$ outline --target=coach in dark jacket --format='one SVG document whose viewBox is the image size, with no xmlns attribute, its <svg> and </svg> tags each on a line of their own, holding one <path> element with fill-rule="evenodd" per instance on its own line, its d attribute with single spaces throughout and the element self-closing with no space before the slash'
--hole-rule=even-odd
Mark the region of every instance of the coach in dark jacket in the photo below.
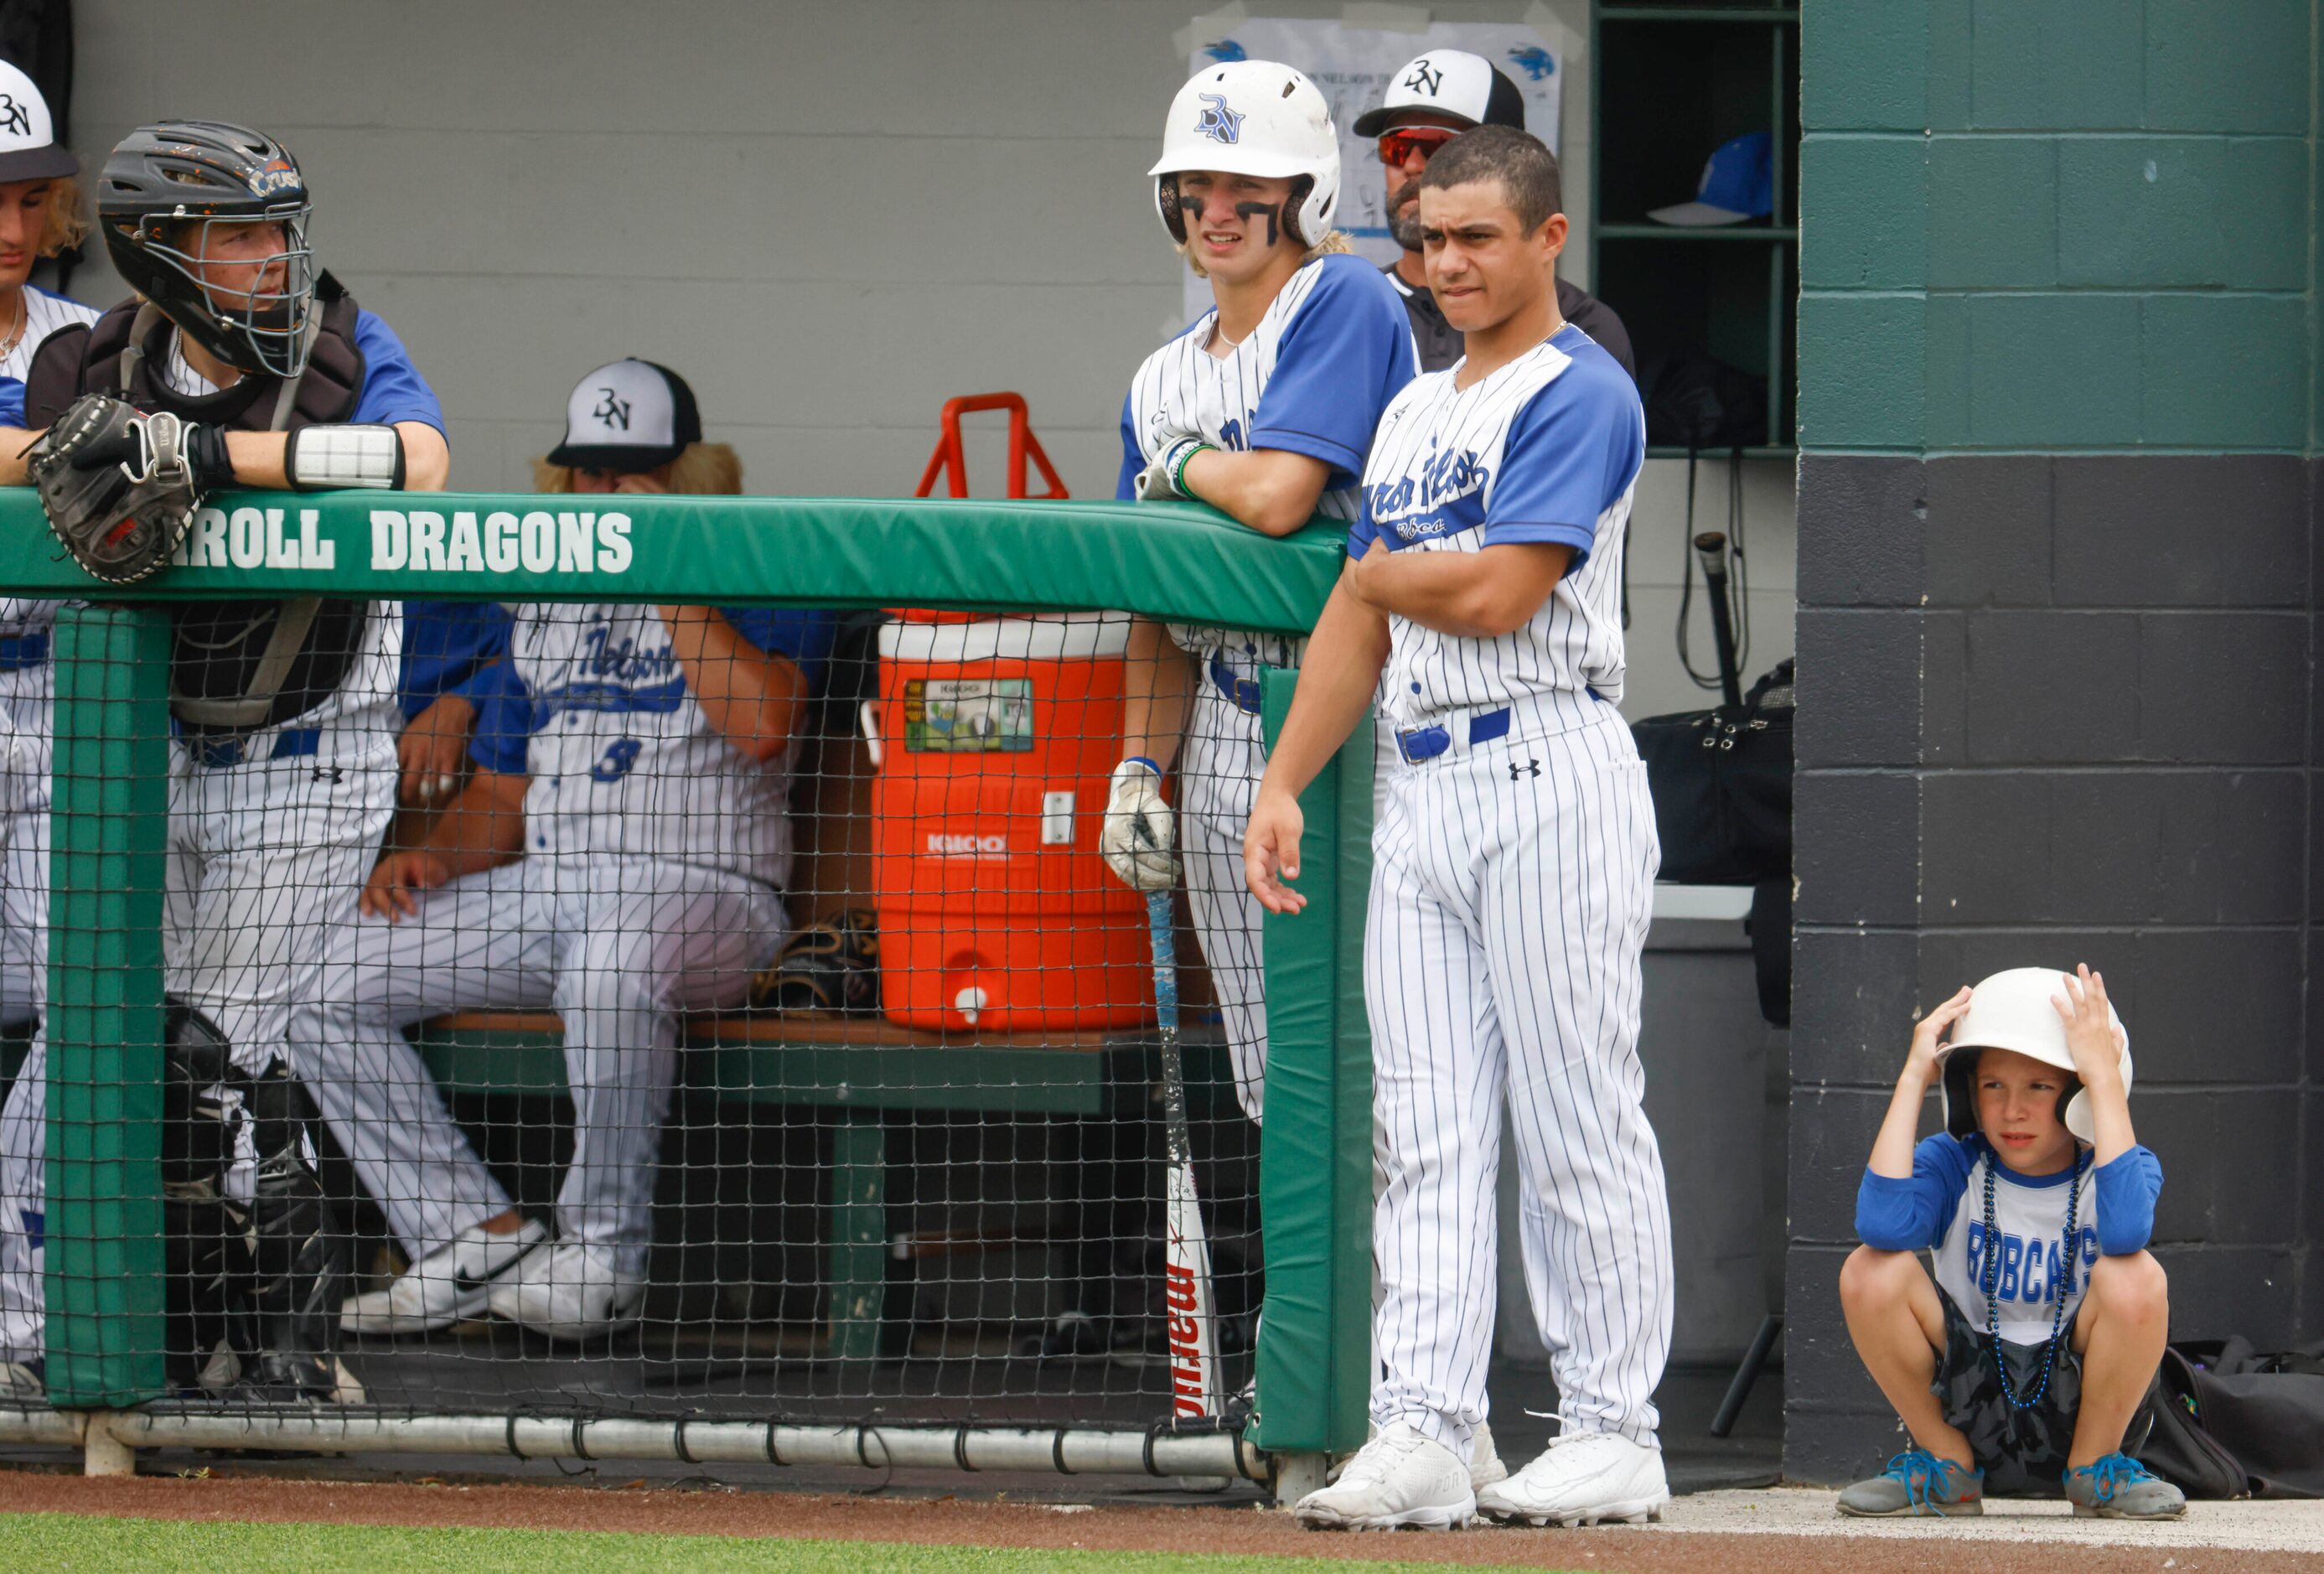
<svg viewBox="0 0 2324 1574">
<path fill-rule="evenodd" d="M 1434 50 L 1409 62 L 1393 77 L 1382 105 L 1360 115 L 1353 124 L 1358 136 L 1379 138 L 1379 155 L 1387 182 L 1386 218 L 1404 252 L 1386 272 L 1406 304 L 1424 372 L 1448 369 L 1462 354 L 1462 335 L 1448 324 L 1429 290 L 1424 272 L 1418 210 L 1419 177 L 1431 154 L 1451 138 L 1480 124 L 1524 128 L 1524 101 L 1514 82 L 1481 57 L 1456 50 Z M 1563 318 L 1591 336 L 1636 379 L 1637 370 L 1628 335 L 1616 313 L 1587 291 L 1562 279 L 1557 281 L 1558 308 Z"/>
</svg>

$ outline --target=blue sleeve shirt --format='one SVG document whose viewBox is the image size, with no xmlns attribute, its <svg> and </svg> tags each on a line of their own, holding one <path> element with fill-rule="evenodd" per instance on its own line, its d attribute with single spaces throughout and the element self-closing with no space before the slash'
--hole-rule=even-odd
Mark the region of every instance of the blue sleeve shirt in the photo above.
<svg viewBox="0 0 2324 1574">
<path fill-rule="evenodd" d="M 365 379 L 355 410 L 348 419 L 357 424 L 392 424 L 406 421 L 420 422 L 445 432 L 446 420 L 437 396 L 417 370 L 400 338 L 383 320 L 367 310 L 357 310 L 354 340 L 365 357 Z"/>
<path fill-rule="evenodd" d="M 1923 1139 L 1914 1149 L 1914 1174 L 1908 1180 L 1880 1175 L 1868 1166 L 1860 1182 L 1856 1217 L 1857 1234 L 1865 1244 L 1879 1250 L 1909 1251 L 1935 1248 L 1944 1240 L 1963 1197 L 1970 1171 L 1982 1150 L 1981 1138 L 1975 1144 L 1941 1133 Z M 2136 1145 L 2092 1173 L 2098 1247 L 2103 1255 L 2128 1255 L 2145 1248 L 2153 1237 L 2154 1209 L 2163 1180 L 2159 1160 L 2150 1149 Z"/>
<path fill-rule="evenodd" d="M 837 630 L 836 619 L 830 612 L 814 609 L 726 607 L 717 609 L 743 639 L 763 653 L 785 656 L 799 667 L 813 693 L 821 691 Z"/>
<path fill-rule="evenodd" d="M 1248 446 L 1300 453 L 1331 466 L 1330 488 L 1351 486 L 1360 479 L 1375 429 L 1387 405 L 1418 372 L 1407 311 L 1379 269 L 1351 254 L 1322 258 L 1316 280 L 1278 342 L 1273 365 L 1252 419 Z"/>
<path fill-rule="evenodd" d="M 407 723 L 443 695 L 456 693 L 475 701 L 476 682 L 484 667 L 508 654 L 512 617 L 502 603 L 408 599 L 403 604 L 403 649 L 399 700 Z"/>
<path fill-rule="evenodd" d="M 26 386 L 22 381 L 13 378 L 0 377 L 0 426 L 23 428 L 25 425 Z"/>
</svg>

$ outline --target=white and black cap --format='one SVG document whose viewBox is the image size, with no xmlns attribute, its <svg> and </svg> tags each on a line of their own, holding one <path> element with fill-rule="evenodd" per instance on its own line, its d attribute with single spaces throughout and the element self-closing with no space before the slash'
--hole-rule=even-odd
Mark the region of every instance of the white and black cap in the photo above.
<svg viewBox="0 0 2324 1574">
<path fill-rule="evenodd" d="M 1440 48 L 1411 60 L 1392 76 L 1382 105 L 1359 116 L 1352 124 L 1356 136 L 1372 138 L 1413 116 L 1423 115 L 1458 118 L 1472 124 L 1496 124 L 1525 129 L 1524 98 L 1514 82 L 1482 57 L 1465 51 Z"/>
<path fill-rule="evenodd" d="M 658 364 L 632 358 L 613 362 L 584 376 L 569 396 L 565 439 L 547 456 L 548 462 L 559 466 L 630 474 L 652 470 L 677 458 L 687 446 L 702 439 L 701 424 L 694 394 L 681 377 Z"/>
<path fill-rule="evenodd" d="M 56 143 L 53 118 L 43 97 L 30 77 L 15 66 L 0 60 L 0 183 L 67 178 L 78 173 L 78 160 Z"/>
</svg>

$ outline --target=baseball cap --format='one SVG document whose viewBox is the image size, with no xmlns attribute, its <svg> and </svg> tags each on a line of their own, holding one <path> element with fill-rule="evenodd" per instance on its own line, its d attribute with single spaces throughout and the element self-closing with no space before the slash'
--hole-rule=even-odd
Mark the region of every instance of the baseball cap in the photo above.
<svg viewBox="0 0 2324 1574">
<path fill-rule="evenodd" d="M 631 358 L 606 364 L 582 379 L 569 396 L 565 439 L 546 456 L 550 465 L 629 474 L 651 470 L 678 457 L 687 446 L 702 439 L 701 425 L 695 398 L 685 380 L 659 364 Z"/>
<path fill-rule="evenodd" d="M 1716 149 L 1706 162 L 1698 187 L 1696 200 L 1652 210 L 1646 216 L 1655 222 L 1680 226 L 1709 226 L 1732 224 L 1771 215 L 1773 208 L 1773 138 L 1768 132 L 1754 132 L 1730 140 Z"/>
<path fill-rule="evenodd" d="M 1461 118 L 1473 124 L 1497 124 L 1525 128 L 1525 102 L 1516 84 L 1484 58 L 1470 52 L 1443 49 L 1430 51 L 1407 63 L 1393 75 L 1382 105 L 1365 113 L 1353 122 L 1354 135 L 1367 139 L 1398 123 L 1400 115 L 1421 112 Z"/>
<path fill-rule="evenodd" d="M 17 67 L 0 60 L 0 183 L 69 177 L 78 173 L 78 161 L 69 151 L 56 145 L 52 116 L 42 95 L 30 78 Z"/>
</svg>

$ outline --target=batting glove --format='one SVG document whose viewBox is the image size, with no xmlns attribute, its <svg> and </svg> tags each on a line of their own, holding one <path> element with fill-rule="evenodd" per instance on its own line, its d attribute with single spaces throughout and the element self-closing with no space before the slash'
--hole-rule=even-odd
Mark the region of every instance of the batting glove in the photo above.
<svg viewBox="0 0 2324 1574">
<path fill-rule="evenodd" d="M 1185 468 L 1196 453 L 1213 450 L 1214 446 L 1200 437 L 1186 437 L 1171 444 L 1135 478 L 1134 488 L 1138 501 L 1193 499 L 1194 494 L 1186 489 L 1184 478 Z"/>
<path fill-rule="evenodd" d="M 1172 810 L 1161 796 L 1159 769 L 1151 761 L 1136 758 L 1123 760 L 1112 772 L 1110 797 L 1102 825 L 1100 850 L 1110 870 L 1130 888 L 1143 892 L 1168 890 L 1178 876 Z"/>
</svg>

